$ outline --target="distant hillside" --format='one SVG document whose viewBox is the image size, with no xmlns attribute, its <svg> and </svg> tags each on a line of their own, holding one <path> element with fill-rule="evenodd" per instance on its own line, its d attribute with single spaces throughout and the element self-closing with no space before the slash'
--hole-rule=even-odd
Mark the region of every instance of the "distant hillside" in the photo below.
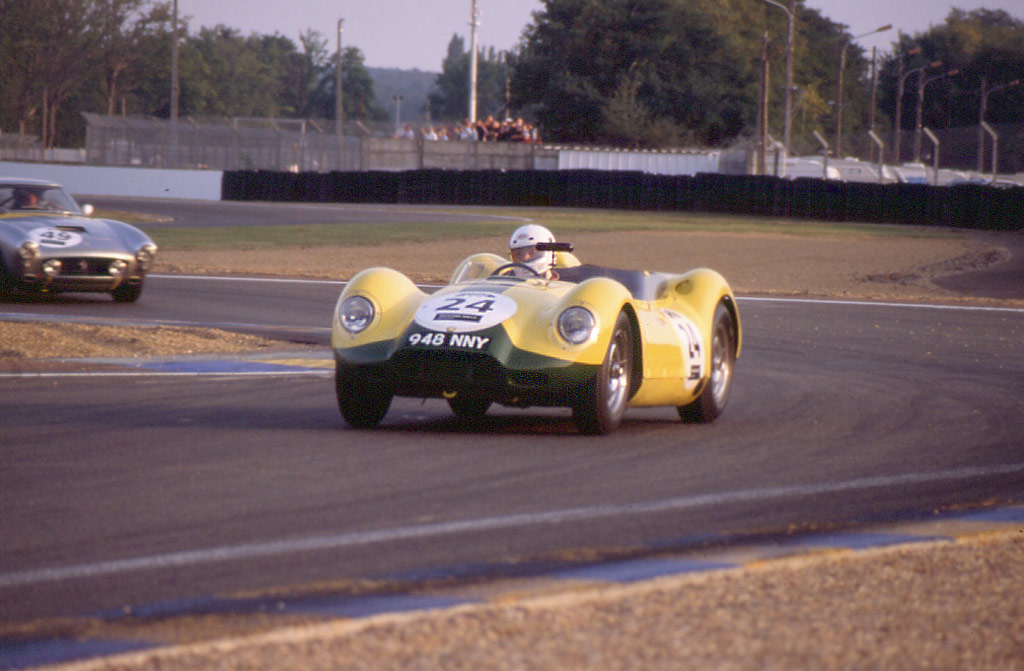
<svg viewBox="0 0 1024 671">
<path fill-rule="evenodd" d="M 391 121 L 395 119 L 396 103 L 395 96 L 401 95 L 400 121 L 424 121 L 426 117 L 426 107 L 427 97 L 440 73 L 417 70 L 402 70 L 394 68 L 378 68 L 368 67 L 367 69 L 374 82 L 379 106 L 389 111 Z"/>
</svg>

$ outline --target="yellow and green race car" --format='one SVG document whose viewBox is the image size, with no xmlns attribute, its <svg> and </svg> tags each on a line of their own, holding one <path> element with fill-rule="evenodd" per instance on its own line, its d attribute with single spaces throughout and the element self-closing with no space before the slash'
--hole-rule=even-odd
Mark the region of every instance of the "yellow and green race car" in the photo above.
<svg viewBox="0 0 1024 671">
<path fill-rule="evenodd" d="M 428 295 L 402 273 L 382 266 L 361 271 L 347 284 L 336 305 L 332 330 L 337 399 L 342 416 L 352 428 L 373 428 L 383 420 L 394 396 L 445 399 L 457 416 L 468 419 L 481 417 L 494 402 L 509 407 L 568 407 L 581 434 L 606 434 L 617 428 L 627 407 L 675 406 L 684 421 L 712 422 L 723 412 L 729 395 L 735 362 L 741 347 L 740 321 L 734 294 L 721 274 L 704 268 L 678 274 L 623 270 L 579 263 L 568 243 L 554 242 L 537 246 L 555 253 L 557 278 L 538 276 L 528 267 L 485 252 L 468 257 L 457 267 L 448 285 Z"/>
</svg>

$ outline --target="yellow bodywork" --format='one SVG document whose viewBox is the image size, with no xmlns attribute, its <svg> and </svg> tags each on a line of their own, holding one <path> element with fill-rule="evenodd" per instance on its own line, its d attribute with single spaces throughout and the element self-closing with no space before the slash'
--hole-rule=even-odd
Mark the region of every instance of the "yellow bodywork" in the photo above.
<svg viewBox="0 0 1024 671">
<path fill-rule="evenodd" d="M 515 314 L 500 323 L 514 347 L 543 357 L 592 366 L 602 365 L 618 315 L 625 310 L 633 324 L 635 369 L 631 406 L 682 406 L 695 400 L 711 371 L 711 339 L 715 309 L 721 302 L 731 311 L 735 328 L 734 350 L 738 357 L 740 346 L 740 324 L 734 296 L 725 279 L 718 273 L 705 267 L 682 274 L 644 273 L 656 290 L 641 299 L 632 295 L 623 284 L 608 277 L 594 277 L 575 283 L 542 279 L 489 279 L 493 271 L 509 261 L 495 254 L 476 254 L 465 259 L 456 269 L 449 284 L 433 295 L 457 294 L 468 287 L 485 285 L 516 301 Z M 376 309 L 372 324 L 355 336 L 340 326 L 336 308 L 332 326 L 332 348 L 337 351 L 400 338 L 413 322 L 417 309 L 431 296 L 415 286 L 404 274 L 391 269 L 379 267 L 362 271 L 351 280 L 339 298 L 338 308 L 348 297 L 358 295 L 369 299 Z M 582 306 L 592 312 L 598 323 L 590 340 L 579 345 L 569 344 L 557 333 L 558 315 L 571 306 Z M 562 252 L 558 264 L 563 267 L 580 265 L 573 255 Z"/>
</svg>

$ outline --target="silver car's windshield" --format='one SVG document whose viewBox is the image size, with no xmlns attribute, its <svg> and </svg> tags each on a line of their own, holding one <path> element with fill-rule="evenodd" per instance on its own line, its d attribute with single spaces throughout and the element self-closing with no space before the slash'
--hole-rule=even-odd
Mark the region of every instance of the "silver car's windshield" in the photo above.
<svg viewBox="0 0 1024 671">
<path fill-rule="evenodd" d="M 78 214 L 82 211 L 73 198 L 63 188 L 51 186 L 5 185 L 0 183 L 0 212 L 66 212 Z"/>
</svg>

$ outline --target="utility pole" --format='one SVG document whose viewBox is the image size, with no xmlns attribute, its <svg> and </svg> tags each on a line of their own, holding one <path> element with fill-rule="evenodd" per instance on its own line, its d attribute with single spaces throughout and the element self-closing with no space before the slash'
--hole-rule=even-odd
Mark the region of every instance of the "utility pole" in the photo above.
<svg viewBox="0 0 1024 671">
<path fill-rule="evenodd" d="M 786 48 L 785 52 L 786 68 L 785 98 L 783 142 L 785 157 L 789 156 L 790 152 L 792 117 L 793 110 L 792 99 L 794 90 L 793 83 L 793 53 L 794 27 L 796 12 L 796 0 L 788 0 L 788 7 L 775 0 L 764 0 L 764 1 L 781 9 L 787 14 L 788 23 Z M 783 173 L 785 164 L 783 160 Z"/>
<path fill-rule="evenodd" d="M 172 53 L 171 76 L 171 94 L 169 118 L 172 124 L 176 123 L 178 119 L 179 97 L 179 62 L 178 17 L 178 1 L 173 0 L 172 27 Z"/>
<path fill-rule="evenodd" d="M 344 19 L 339 18 L 337 22 L 337 70 L 336 93 L 336 119 L 339 147 L 338 165 L 339 171 L 344 169 L 344 146 L 343 123 L 344 114 L 343 111 L 343 92 L 342 88 L 343 76 L 343 67 L 342 44 L 343 23 Z"/>
<path fill-rule="evenodd" d="M 477 67 L 478 63 L 477 30 L 479 23 L 479 14 L 477 6 L 477 0 L 472 0 L 471 11 L 471 23 L 470 21 L 471 33 L 469 87 L 469 102 L 468 117 L 471 122 L 476 122 L 477 118 Z"/>
<path fill-rule="evenodd" d="M 757 133 L 758 139 L 758 144 L 756 156 L 756 174 L 763 176 L 766 172 L 766 148 L 768 129 L 768 99 L 769 77 L 768 47 L 769 41 L 767 29 L 764 33 L 761 55 L 761 64 L 758 121 Z"/>
<path fill-rule="evenodd" d="M 179 47 L 178 24 L 178 1 L 174 0 L 172 11 L 172 50 L 170 106 L 169 116 L 170 124 L 169 142 L 166 152 L 169 156 L 164 157 L 163 165 L 167 167 L 176 167 L 177 143 L 177 126 L 179 110 L 179 96 L 180 92 L 179 77 Z"/>
</svg>

